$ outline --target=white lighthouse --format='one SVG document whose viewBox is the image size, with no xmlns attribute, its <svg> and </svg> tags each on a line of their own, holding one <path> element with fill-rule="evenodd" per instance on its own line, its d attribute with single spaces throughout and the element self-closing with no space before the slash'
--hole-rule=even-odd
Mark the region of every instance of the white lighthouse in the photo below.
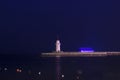
<svg viewBox="0 0 120 80">
<path fill-rule="evenodd" d="M 61 51 L 60 44 L 61 46 L 60 41 L 61 40 L 56 40 L 56 52 L 60 52 Z"/>
</svg>

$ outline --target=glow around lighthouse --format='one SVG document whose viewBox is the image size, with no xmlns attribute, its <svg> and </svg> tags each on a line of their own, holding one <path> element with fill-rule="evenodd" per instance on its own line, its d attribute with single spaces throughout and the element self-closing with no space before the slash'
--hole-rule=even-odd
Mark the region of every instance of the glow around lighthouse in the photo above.
<svg viewBox="0 0 120 80">
<path fill-rule="evenodd" d="M 60 40 L 56 40 L 56 52 L 60 52 L 61 50 L 60 46 L 61 46 Z"/>
</svg>

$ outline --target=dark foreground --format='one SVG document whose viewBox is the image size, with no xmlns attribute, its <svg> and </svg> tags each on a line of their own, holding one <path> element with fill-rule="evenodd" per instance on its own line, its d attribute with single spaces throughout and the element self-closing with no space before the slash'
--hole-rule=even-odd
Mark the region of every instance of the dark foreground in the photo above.
<svg viewBox="0 0 120 80">
<path fill-rule="evenodd" d="M 61 57 L 63 58 L 55 57 L 49 57 L 51 58 L 45 57 L 40 57 L 40 55 L 5 55 L 1 55 L 0 58 L 0 80 L 120 80 L 120 56 L 116 56 L 100 57 Z"/>
</svg>

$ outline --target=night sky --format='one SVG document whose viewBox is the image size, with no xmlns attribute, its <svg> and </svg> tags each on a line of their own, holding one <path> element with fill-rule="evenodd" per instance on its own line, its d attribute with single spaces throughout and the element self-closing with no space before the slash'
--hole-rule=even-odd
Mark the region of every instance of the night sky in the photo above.
<svg viewBox="0 0 120 80">
<path fill-rule="evenodd" d="M 2 0 L 0 3 L 0 53 L 3 54 L 13 54 L 11 53 L 20 54 L 35 54 L 43 52 L 50 52 L 55 50 L 55 42 L 58 35 L 61 42 L 61 46 L 63 51 L 77 51 L 81 47 L 91 47 L 96 51 L 120 51 L 120 2 L 117 2 L 113 0 L 11 0 L 5 1 L 7 0 Z"/>
</svg>

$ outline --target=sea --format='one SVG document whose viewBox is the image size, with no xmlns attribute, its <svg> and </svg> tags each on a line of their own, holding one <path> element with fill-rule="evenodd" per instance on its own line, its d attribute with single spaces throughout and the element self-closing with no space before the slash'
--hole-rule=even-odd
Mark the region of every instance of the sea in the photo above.
<svg viewBox="0 0 120 80">
<path fill-rule="evenodd" d="M 116 56 L 98 57 L 42 57 L 39 55 L 0 55 L 0 80 L 120 80 L 120 56 Z"/>
</svg>

